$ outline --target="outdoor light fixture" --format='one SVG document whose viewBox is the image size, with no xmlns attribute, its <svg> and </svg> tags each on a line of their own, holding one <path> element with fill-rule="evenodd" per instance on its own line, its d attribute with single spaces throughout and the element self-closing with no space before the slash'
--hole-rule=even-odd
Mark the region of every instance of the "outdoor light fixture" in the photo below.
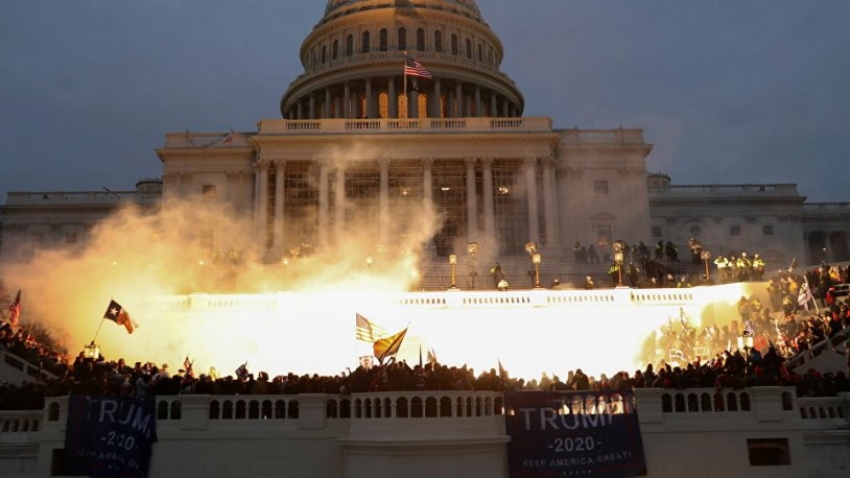
<svg viewBox="0 0 850 478">
<path fill-rule="evenodd" d="M 540 273 L 539 269 L 542 259 L 541 254 L 536 252 L 531 255 L 531 259 L 533 264 L 535 268 L 535 280 L 534 289 L 541 289 L 540 280 Z"/>
<path fill-rule="evenodd" d="M 475 278 L 477 275 L 476 267 L 475 256 L 478 251 L 479 246 L 477 242 L 470 242 L 467 246 L 467 250 L 471 257 L 470 273 L 469 273 L 471 280 L 471 287 L 474 291 L 475 287 Z"/>
<path fill-rule="evenodd" d="M 451 280 L 450 289 L 457 289 L 456 280 L 456 274 L 457 256 L 454 254 L 449 254 L 449 261 L 451 268 L 451 274 L 450 278 Z"/>
</svg>

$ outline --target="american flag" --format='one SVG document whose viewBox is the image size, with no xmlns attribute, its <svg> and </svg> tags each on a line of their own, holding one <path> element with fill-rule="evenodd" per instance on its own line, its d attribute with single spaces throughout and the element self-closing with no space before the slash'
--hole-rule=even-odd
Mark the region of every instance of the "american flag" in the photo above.
<svg viewBox="0 0 850 478">
<path fill-rule="evenodd" d="M 406 56 L 405 57 L 404 74 L 410 76 L 423 77 L 421 78 L 433 79 L 433 75 L 421 64 L 415 60 Z"/>
<path fill-rule="evenodd" d="M 388 334 L 384 329 L 376 325 L 362 315 L 358 313 L 356 315 L 356 338 L 361 341 L 373 343 L 382 338 L 386 337 Z"/>
</svg>

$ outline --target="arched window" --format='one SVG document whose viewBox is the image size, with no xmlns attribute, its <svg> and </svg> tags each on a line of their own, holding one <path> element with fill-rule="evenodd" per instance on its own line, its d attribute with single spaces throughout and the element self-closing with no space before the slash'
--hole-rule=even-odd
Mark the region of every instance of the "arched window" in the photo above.
<svg viewBox="0 0 850 478">
<path fill-rule="evenodd" d="M 354 42 L 353 35 L 348 35 L 346 39 L 346 56 L 352 56 L 353 54 L 354 46 Z"/>
<path fill-rule="evenodd" d="M 326 63 L 327 59 L 327 50 L 326 46 L 322 46 L 321 57 L 321 62 L 322 64 Z"/>
<path fill-rule="evenodd" d="M 379 33 L 379 47 L 380 51 L 387 51 L 388 49 L 388 30 L 386 29 L 381 29 Z"/>
<path fill-rule="evenodd" d="M 451 54 L 454 55 L 458 55 L 458 40 L 457 35 L 453 34 L 451 36 Z"/>
<path fill-rule="evenodd" d="M 366 31 L 362 33 L 361 50 L 362 53 L 368 53 L 370 50 L 370 31 Z"/>
<path fill-rule="evenodd" d="M 478 44 L 478 60 L 479 62 L 483 62 L 483 48 L 481 44 Z"/>
<path fill-rule="evenodd" d="M 407 50 L 406 37 L 406 29 L 402 27 L 398 29 L 398 50 L 401 51 Z"/>
<path fill-rule="evenodd" d="M 339 52 L 339 43 L 338 39 L 333 41 L 332 50 L 332 60 L 336 60 L 338 58 Z"/>
<path fill-rule="evenodd" d="M 437 30 L 434 34 L 434 48 L 436 52 L 442 53 L 443 51 L 443 41 L 442 32 Z"/>
<path fill-rule="evenodd" d="M 466 39 L 465 43 L 466 49 L 466 56 L 468 59 L 472 59 L 472 43 L 470 39 Z"/>
<path fill-rule="evenodd" d="M 420 51 L 424 51 L 425 49 L 425 31 L 422 27 L 417 30 L 417 50 Z"/>
</svg>

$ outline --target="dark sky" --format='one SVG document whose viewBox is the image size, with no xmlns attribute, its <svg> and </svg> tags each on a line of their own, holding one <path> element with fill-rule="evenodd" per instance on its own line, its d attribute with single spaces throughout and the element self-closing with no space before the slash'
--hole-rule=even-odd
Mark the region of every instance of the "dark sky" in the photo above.
<svg viewBox="0 0 850 478">
<path fill-rule="evenodd" d="M 552 116 L 556 128 L 643 128 L 646 141 L 656 145 L 648 160 L 649 170 L 668 173 L 676 184 L 798 183 L 800 193 L 815 201 L 850 201 L 847 146 L 850 124 L 850 2 L 843 0 L 656 1 L 652 0 L 478 0 L 484 17 L 505 45 L 506 57 L 501 69 L 517 82 L 526 97 L 525 116 Z M 278 106 L 283 91 L 302 70 L 297 57 L 301 42 L 324 12 L 323 0 L 145 0 L 5 0 L 0 27 L 0 202 L 8 191 L 131 190 L 138 179 L 161 175 L 161 165 L 153 150 L 162 146 L 167 132 L 252 131 L 259 119 L 280 117 Z"/>
</svg>

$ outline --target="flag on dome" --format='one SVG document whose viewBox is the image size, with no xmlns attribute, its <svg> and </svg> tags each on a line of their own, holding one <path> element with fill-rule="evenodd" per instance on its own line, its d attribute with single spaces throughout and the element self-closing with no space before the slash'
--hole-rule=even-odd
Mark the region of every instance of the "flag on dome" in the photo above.
<svg viewBox="0 0 850 478">
<path fill-rule="evenodd" d="M 19 290 L 14 300 L 9 308 L 10 311 L 8 319 L 9 324 L 13 327 L 17 326 L 20 318 L 21 310 L 21 290 Z"/>
<path fill-rule="evenodd" d="M 373 348 L 374 354 L 378 359 L 379 363 L 383 364 L 384 360 L 390 357 L 394 357 L 399 351 L 408 329 L 406 328 L 398 333 L 389 337 L 378 340 L 374 343 Z"/>
<path fill-rule="evenodd" d="M 108 319 L 119 325 L 123 325 L 129 334 L 132 334 L 135 329 L 139 327 L 139 324 L 132 318 L 127 310 L 117 302 L 115 300 L 111 300 L 103 318 Z"/>
<path fill-rule="evenodd" d="M 421 78 L 433 79 L 432 73 L 427 70 L 422 64 L 406 55 L 404 57 L 405 64 L 404 67 L 404 74 L 408 76 L 423 77 Z"/>
</svg>

